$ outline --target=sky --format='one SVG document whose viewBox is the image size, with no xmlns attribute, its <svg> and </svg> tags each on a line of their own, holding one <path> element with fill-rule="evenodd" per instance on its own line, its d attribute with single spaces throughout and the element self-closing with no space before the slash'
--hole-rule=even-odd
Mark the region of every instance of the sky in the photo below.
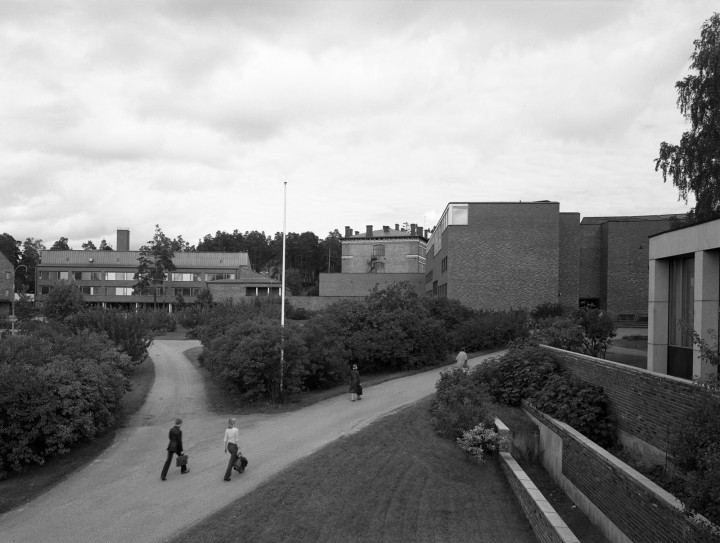
<svg viewBox="0 0 720 543">
<path fill-rule="evenodd" d="M 675 83 L 689 73 L 689 58 L 703 22 L 718 10 L 717 3 L 703 0 L 601 1 L 444 1 L 341 0 L 327 1 L 153 0 L 0 0 L 0 230 L 20 240 L 41 238 L 47 246 L 64 236 L 75 250 L 85 241 L 116 243 L 117 228 L 129 228 L 131 250 L 151 240 L 157 224 L 169 238 L 181 236 L 192 244 L 217 231 L 313 232 L 323 239 L 330 231 L 410 223 L 432 229 L 449 202 L 558 201 L 561 211 L 597 216 L 685 213 L 694 202 L 678 201 L 678 190 L 653 169 L 661 141 L 677 143 L 687 126 L 676 105 Z"/>
</svg>

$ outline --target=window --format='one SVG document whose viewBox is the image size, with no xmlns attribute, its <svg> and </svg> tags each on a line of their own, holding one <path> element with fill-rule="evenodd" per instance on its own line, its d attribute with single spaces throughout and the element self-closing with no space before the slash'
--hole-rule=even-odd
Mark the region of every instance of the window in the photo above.
<svg viewBox="0 0 720 543">
<path fill-rule="evenodd" d="M 57 272 L 60 280 L 69 280 L 69 272 L 67 271 L 59 271 L 61 272 Z"/>
<path fill-rule="evenodd" d="M 438 294 L 438 283 L 439 282 L 435 281 L 433 283 L 433 295 L 437 296 Z"/>
<path fill-rule="evenodd" d="M 106 272 L 104 276 L 105 280 L 134 280 L 134 272 Z"/>
<path fill-rule="evenodd" d="M 374 246 L 373 244 L 373 249 L 372 256 L 375 257 L 384 257 L 385 255 L 385 246 L 382 244 L 375 244 Z"/>
<path fill-rule="evenodd" d="M 112 295 L 121 296 L 129 296 L 133 295 L 133 288 L 129 287 L 108 287 L 108 294 Z"/>
<path fill-rule="evenodd" d="M 54 271 L 41 271 L 40 274 L 40 279 L 43 280 L 57 280 L 58 278 L 58 272 Z"/>
<path fill-rule="evenodd" d="M 667 371 L 669 375 L 688 379 L 692 379 L 693 351 L 694 301 L 694 256 L 674 259 L 669 264 L 669 295 Z"/>
<path fill-rule="evenodd" d="M 11 272 L 7 271 L 5 273 L 5 279 L 8 280 L 10 279 L 10 273 Z"/>
<path fill-rule="evenodd" d="M 385 271 L 385 263 L 383 262 L 375 262 L 373 268 L 373 272 L 376 273 L 384 273 Z"/>
<path fill-rule="evenodd" d="M 446 272 L 447 270 L 447 258 L 449 257 L 445 256 L 441 261 L 441 270 L 442 272 Z"/>
<path fill-rule="evenodd" d="M 100 272 L 73 272 L 73 278 L 76 280 L 85 280 L 83 281 L 92 280 L 102 280 L 103 274 Z"/>
<path fill-rule="evenodd" d="M 177 282 L 185 282 L 200 281 L 200 274 L 190 273 L 171 273 L 171 280 Z"/>
<path fill-rule="evenodd" d="M 93 286 L 83 286 L 79 287 L 82 294 L 87 295 L 95 296 L 104 294 L 103 293 L 103 287 Z"/>
<path fill-rule="evenodd" d="M 207 273 L 206 276 L 206 281 L 227 280 L 233 280 L 237 277 L 235 273 Z"/>
<path fill-rule="evenodd" d="M 443 285 L 439 285 L 437 296 L 443 298 L 447 298 L 447 284 L 441 284 Z"/>
<path fill-rule="evenodd" d="M 669 344 L 684 347 L 693 347 L 692 330 L 694 319 L 694 257 L 674 259 L 670 265 L 669 320 Z"/>
<path fill-rule="evenodd" d="M 200 288 L 196 287 L 190 288 L 192 287 L 184 287 L 182 288 L 174 288 L 174 295 L 177 296 L 190 297 L 194 297 L 198 295 Z"/>
</svg>

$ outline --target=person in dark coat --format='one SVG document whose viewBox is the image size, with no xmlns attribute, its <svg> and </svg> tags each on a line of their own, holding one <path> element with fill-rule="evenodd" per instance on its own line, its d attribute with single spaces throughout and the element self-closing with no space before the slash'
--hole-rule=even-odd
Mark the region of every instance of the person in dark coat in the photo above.
<svg viewBox="0 0 720 543">
<path fill-rule="evenodd" d="M 351 401 L 356 401 L 358 398 L 358 393 L 360 385 L 360 379 L 358 370 L 356 365 L 354 364 L 350 373 L 350 384 L 349 388 L 350 396 Z"/>
<path fill-rule="evenodd" d="M 161 480 L 165 481 L 172 460 L 173 454 L 182 455 L 184 451 L 182 441 L 182 432 L 180 428 L 182 420 L 178 418 L 175 422 L 175 426 L 169 430 L 169 443 L 167 449 L 167 458 L 162 470 L 161 476 Z M 181 474 L 185 474 L 190 471 L 186 464 L 181 467 Z"/>
</svg>

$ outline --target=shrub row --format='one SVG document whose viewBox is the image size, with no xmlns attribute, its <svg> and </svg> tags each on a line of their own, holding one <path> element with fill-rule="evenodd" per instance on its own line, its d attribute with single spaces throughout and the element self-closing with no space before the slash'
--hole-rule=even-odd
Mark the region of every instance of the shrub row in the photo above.
<svg viewBox="0 0 720 543">
<path fill-rule="evenodd" d="M 530 401 L 536 408 L 570 425 L 603 447 L 613 446 L 616 438 L 616 425 L 607 412 L 607 397 L 601 387 L 594 386 L 564 374 L 550 353 L 532 344 L 522 343 L 512 347 L 504 356 L 490 359 L 468 371 L 457 369 L 443 373 L 436 386 L 436 397 L 432 408 L 437 432 L 448 437 L 457 437 L 464 431 L 471 430 L 477 423 L 486 423 L 487 410 L 482 404 L 484 395 L 492 397 L 496 402 L 516 407 L 525 399 Z"/>
<path fill-rule="evenodd" d="M 347 379 L 348 367 L 356 363 L 362 373 L 416 369 L 446 364 L 449 352 L 463 347 L 470 351 L 496 348 L 527 334 L 525 311 L 483 312 L 464 308 L 459 302 L 440 298 L 421 297 L 406 283 L 398 283 L 382 290 L 375 290 L 361 301 L 339 302 L 310 316 L 302 314 L 303 321 L 288 321 L 284 330 L 285 352 L 285 371 L 282 393 L 330 387 Z M 274 400 L 280 397 L 279 383 L 270 378 L 279 374 L 280 328 L 280 301 L 267 298 L 239 304 L 227 302 L 216 304 L 210 309 L 189 313 L 184 322 L 194 324 L 189 334 L 202 342 L 204 350 L 201 360 L 215 376 L 235 385 L 246 398 L 254 401 L 264 397 Z M 254 344 L 263 345 L 263 349 L 250 349 Z M 290 308 L 288 314 L 299 316 Z M 254 326 L 248 321 L 258 321 Z"/>
<path fill-rule="evenodd" d="M 21 470 L 24 465 L 31 463 L 43 463 L 48 456 L 66 452 L 73 443 L 96 436 L 114 423 L 117 409 L 128 386 L 128 377 L 132 371 L 133 363 L 129 355 L 120 352 L 104 334 L 87 330 L 74 333 L 68 327 L 50 323 L 30 334 L 6 338 L 0 341 L 0 479 L 5 478 L 10 469 Z"/>
</svg>

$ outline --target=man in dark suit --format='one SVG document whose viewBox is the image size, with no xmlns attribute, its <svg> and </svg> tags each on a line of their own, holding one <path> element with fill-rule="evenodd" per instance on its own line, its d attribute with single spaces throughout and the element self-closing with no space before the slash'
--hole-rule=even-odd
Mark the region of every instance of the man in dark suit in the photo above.
<svg viewBox="0 0 720 543">
<path fill-rule="evenodd" d="M 184 450 L 182 443 L 182 432 L 180 428 L 182 420 L 178 418 L 175 422 L 175 426 L 169 430 L 169 444 L 167 448 L 167 458 L 162 470 L 161 476 L 161 480 L 165 481 L 172 460 L 173 454 L 182 455 Z M 181 474 L 185 474 L 190 471 L 186 464 L 181 467 Z"/>
</svg>

